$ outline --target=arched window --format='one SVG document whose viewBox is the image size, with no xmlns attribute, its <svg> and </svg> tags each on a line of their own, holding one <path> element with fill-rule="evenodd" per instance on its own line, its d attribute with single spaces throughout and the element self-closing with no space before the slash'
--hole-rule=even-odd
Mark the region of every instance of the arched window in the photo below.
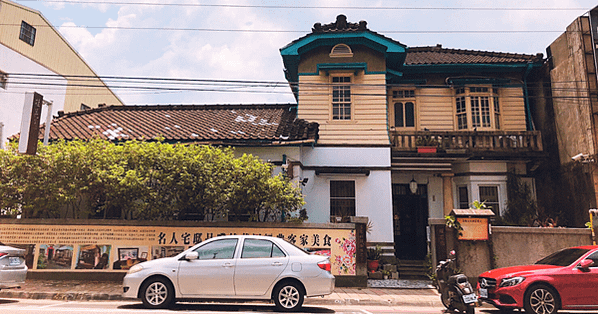
<svg viewBox="0 0 598 314">
<path fill-rule="evenodd" d="M 348 45 L 344 44 L 336 44 L 332 49 L 329 55 L 331 57 L 352 57 L 353 55 L 351 48 Z"/>
<path fill-rule="evenodd" d="M 392 97 L 394 101 L 394 107 L 392 108 L 394 113 L 394 127 L 399 128 L 415 128 L 416 112 L 416 105 L 415 90 L 410 89 L 408 90 L 392 90 Z"/>
</svg>

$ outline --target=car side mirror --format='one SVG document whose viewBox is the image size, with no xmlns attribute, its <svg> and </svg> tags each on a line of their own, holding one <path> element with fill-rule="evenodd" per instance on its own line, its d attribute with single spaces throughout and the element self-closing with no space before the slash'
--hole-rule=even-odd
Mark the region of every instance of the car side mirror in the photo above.
<svg viewBox="0 0 598 314">
<path fill-rule="evenodd" d="M 583 271 L 585 272 L 589 271 L 589 267 L 593 265 L 594 263 L 594 261 L 589 259 L 582 260 L 578 267 Z"/>
<path fill-rule="evenodd" d="M 194 252 L 190 252 L 188 253 L 183 257 L 187 260 L 194 260 L 199 258 L 199 256 L 198 252 L 192 251 Z"/>
</svg>

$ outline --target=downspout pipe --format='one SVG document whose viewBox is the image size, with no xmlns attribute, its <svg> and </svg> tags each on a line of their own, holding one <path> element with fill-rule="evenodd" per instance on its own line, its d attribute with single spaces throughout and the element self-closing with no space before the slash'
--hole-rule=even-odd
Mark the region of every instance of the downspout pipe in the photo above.
<svg viewBox="0 0 598 314">
<path fill-rule="evenodd" d="M 524 98 L 524 102 L 526 113 L 527 130 L 532 132 L 535 128 L 532 120 L 531 108 L 530 107 L 529 100 L 528 85 L 527 78 L 534 66 L 534 64 L 530 62 L 527 65 L 523 78 L 523 86 Z"/>
</svg>

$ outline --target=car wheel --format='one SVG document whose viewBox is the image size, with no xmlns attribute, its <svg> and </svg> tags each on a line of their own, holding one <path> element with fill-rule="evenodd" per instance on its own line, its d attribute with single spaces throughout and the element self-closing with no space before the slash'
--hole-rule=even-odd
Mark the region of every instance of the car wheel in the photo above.
<svg viewBox="0 0 598 314">
<path fill-rule="evenodd" d="M 298 310 L 302 306 L 304 299 L 304 294 L 302 289 L 297 283 L 291 282 L 285 282 L 278 285 L 275 290 L 274 297 L 274 301 L 278 310 L 283 311 L 293 311 Z"/>
<path fill-rule="evenodd" d="M 555 290 L 550 287 L 546 285 L 536 285 L 529 288 L 525 295 L 524 302 L 525 311 L 528 313 L 539 314 L 554 314 L 558 312 L 559 306 L 559 301 L 558 296 Z"/>
<path fill-rule="evenodd" d="M 147 281 L 142 287 L 141 292 L 141 298 L 143 303 L 145 307 L 150 308 L 166 308 L 170 306 L 173 302 L 174 298 L 174 290 L 171 285 L 169 281 L 163 278 L 156 278 Z"/>
</svg>

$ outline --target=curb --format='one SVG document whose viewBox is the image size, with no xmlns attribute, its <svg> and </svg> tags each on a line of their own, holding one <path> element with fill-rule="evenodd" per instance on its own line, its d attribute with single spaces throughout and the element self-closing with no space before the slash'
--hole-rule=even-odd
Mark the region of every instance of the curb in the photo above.
<svg viewBox="0 0 598 314">
<path fill-rule="evenodd" d="M 112 301 L 135 300 L 133 299 L 124 298 L 119 294 L 85 293 L 68 292 L 64 293 L 34 292 L 0 291 L 0 298 L 35 299 L 40 300 L 44 299 L 49 300 L 74 301 Z M 427 300 L 417 301 L 381 300 L 359 299 L 350 298 L 344 299 L 330 299 L 314 297 L 312 298 L 305 298 L 304 305 L 358 305 L 381 306 L 396 306 L 433 307 L 442 306 L 440 300 L 434 301 Z M 247 301 L 250 302 L 260 302 L 258 301 Z"/>
</svg>

